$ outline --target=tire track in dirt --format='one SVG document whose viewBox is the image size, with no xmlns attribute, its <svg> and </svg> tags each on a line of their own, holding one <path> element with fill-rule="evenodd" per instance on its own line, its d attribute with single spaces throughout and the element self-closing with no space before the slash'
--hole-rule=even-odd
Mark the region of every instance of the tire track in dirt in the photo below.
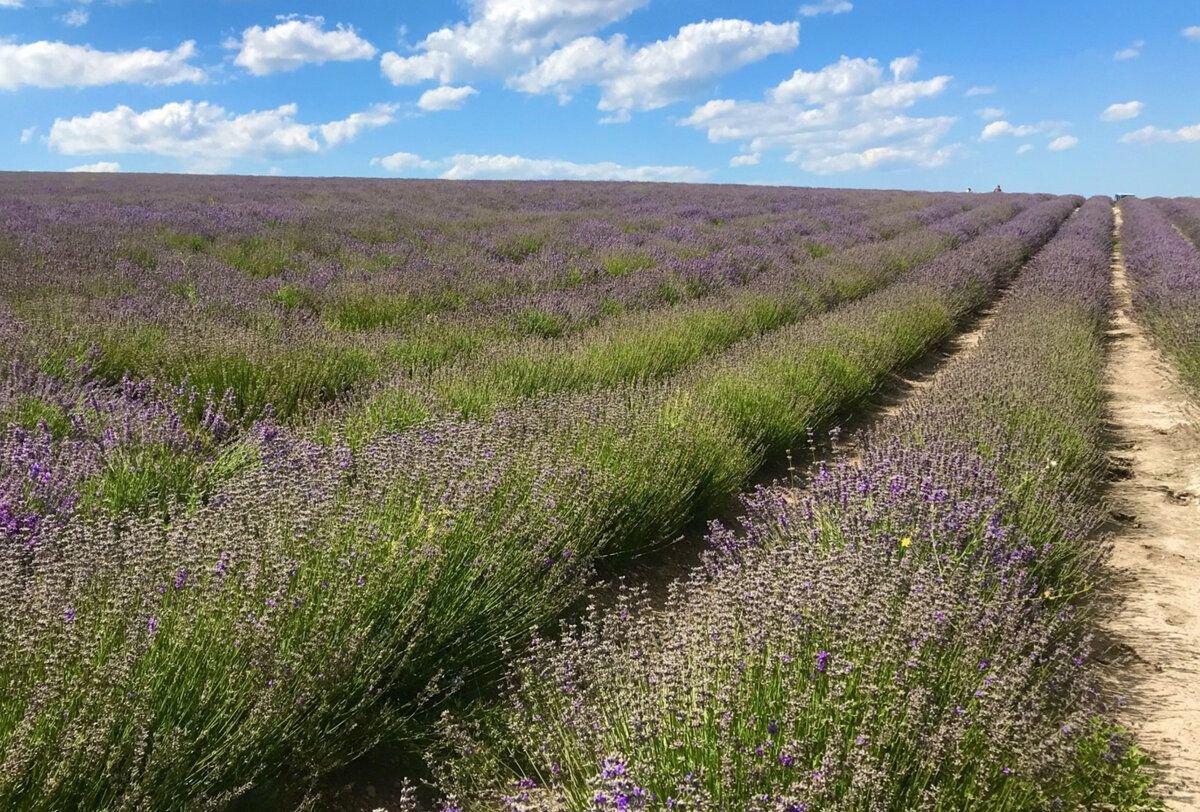
<svg viewBox="0 0 1200 812">
<path fill-rule="evenodd" d="M 1109 488 L 1108 499 L 1114 523 L 1112 566 L 1113 606 L 1102 622 L 1100 654 L 1111 689 L 1129 695 L 1117 718 L 1137 734 L 1138 743 L 1158 761 L 1161 792 L 1172 810 L 1200 810 L 1200 411 L 1133 317 L 1130 290 L 1119 242 L 1114 255 L 1112 280 L 1115 312 L 1108 336 L 1110 343 L 1106 385 L 1114 440 L 1113 469 L 1122 475 Z M 1117 238 L 1122 218 L 1116 210 Z"/>
</svg>

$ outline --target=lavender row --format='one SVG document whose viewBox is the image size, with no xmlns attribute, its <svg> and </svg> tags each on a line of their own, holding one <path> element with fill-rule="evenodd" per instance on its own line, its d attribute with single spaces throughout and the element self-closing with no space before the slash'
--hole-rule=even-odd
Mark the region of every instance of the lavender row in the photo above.
<svg viewBox="0 0 1200 812">
<path fill-rule="evenodd" d="M 1107 201 L 1094 198 L 1029 265 L 979 349 L 900 415 L 869 436 L 862 458 L 819 467 L 806 492 L 763 490 L 749 501 L 742 535 L 716 526 L 710 560 L 672 588 L 666 607 L 658 611 L 634 588 L 612 609 L 596 610 L 554 639 L 538 639 L 512 672 L 506 697 L 484 714 L 444 720 L 445 751 L 432 756 L 450 796 L 445 809 L 740 809 L 983 808 L 1001 810 L 1091 808 L 1152 809 L 1144 758 L 1104 718 L 1089 662 L 1083 595 L 1096 577 L 1105 549 L 1093 539 L 1103 424 L 1101 384 L 1111 222 Z"/>
<path fill-rule="evenodd" d="M 833 197 L 823 193 L 708 193 L 718 207 L 708 211 L 691 203 L 674 217 L 667 199 L 659 217 L 648 218 L 636 195 L 612 194 L 601 200 L 579 198 L 570 209 L 501 207 L 484 195 L 467 210 L 446 187 L 401 184 L 382 187 L 379 199 L 348 201 L 313 203 L 292 191 L 293 213 L 214 204 L 206 211 L 193 200 L 150 195 L 142 205 L 69 205 L 58 195 L 39 206 L 30 203 L 30 195 L 0 214 L 9 254 L 34 256 L 54 270 L 57 296 L 72 290 L 94 295 L 98 281 L 111 293 L 166 294 L 167 303 L 185 314 L 189 305 L 209 303 L 240 316 L 285 306 L 301 321 L 320 309 L 334 325 L 352 329 L 381 326 L 497 296 L 577 285 L 591 278 L 623 275 L 659 261 L 678 264 L 677 255 L 703 257 L 726 245 L 763 248 L 760 259 L 771 259 L 774 246 L 800 248 L 828 236 L 828 249 L 882 236 L 890 228 L 899 228 L 896 211 L 921 201 L 911 196 Z M 14 292 L 47 293 L 45 275 L 18 273 L 6 283 Z M 862 205 L 877 205 L 882 214 L 872 223 Z M 97 279 L 98 266 L 109 269 L 103 280 Z M 577 187 L 561 187 L 568 200 Z M 109 194 L 119 201 L 121 182 Z M 729 197 L 741 204 L 731 213 Z M 230 183 L 226 196 L 240 188 Z"/>
<path fill-rule="evenodd" d="M 225 453 L 219 445 L 247 415 L 247 404 L 278 405 L 286 416 L 303 400 L 333 397 L 375 369 L 374 353 L 352 347 L 338 353 L 307 347 L 303 332 L 289 332 L 289 348 L 280 356 L 273 339 L 246 344 L 228 329 L 212 335 L 213 351 L 191 359 L 181 384 L 162 387 L 125 381 L 106 387 L 98 383 L 125 366 L 131 352 L 153 373 L 172 379 L 162 345 L 173 342 L 148 296 L 115 315 L 135 346 L 108 345 L 105 352 L 81 351 L 83 362 L 47 357 L 44 348 L 62 336 L 51 336 L 31 361 L 59 367 L 53 378 L 26 365 L 12 366 L 7 403 L 0 404 L 0 419 L 12 427 L 5 433 L 0 479 L 5 533 L 30 541 L 43 521 L 59 521 L 82 504 L 92 512 L 147 508 L 209 489 L 236 460 L 237 448 Z M 940 251 L 1014 212 L 1014 204 L 1002 202 L 957 215 L 909 238 L 897 236 L 878 250 L 828 256 L 819 263 L 826 284 L 865 268 L 873 260 L 901 265 L 931 251 Z M 429 411 L 412 407 L 404 387 L 394 387 L 364 408 L 369 429 L 395 428 L 398 419 L 421 420 Z M 722 309 L 675 316 L 680 331 L 689 332 L 705 319 L 721 318 Z M 767 316 L 794 317 L 815 294 L 805 294 L 796 299 L 792 312 L 768 306 Z M 638 323 L 625 325 L 625 332 L 648 349 L 654 343 Z M 107 439 L 116 409 L 122 413 L 121 443 Z M 176 330 L 192 351 L 200 338 L 193 330 Z M 592 334 L 578 345 L 591 353 L 605 341 Z M 187 442 L 160 435 L 163 424 L 188 435 Z M 399 400 L 400 412 L 376 417 L 370 409 L 391 408 Z M 752 319 L 758 311 L 756 300 L 742 303 Z M 792 295 L 779 280 L 776 296 Z M 53 396 L 41 397 L 38 388 L 53 387 Z M 221 427 L 215 435 L 207 425 L 216 418 Z M 13 329 L 29 340 L 27 324 Z M 101 410 L 94 405 L 98 398 L 108 404 Z M 736 300 L 723 309 L 737 310 Z"/>
<path fill-rule="evenodd" d="M 1177 364 L 1182 378 L 1193 387 L 1200 387 L 1200 249 L 1186 236 L 1194 207 L 1160 200 L 1158 207 L 1151 201 L 1127 198 L 1119 203 L 1122 215 L 1121 248 L 1130 279 L 1135 312 Z M 1168 212 L 1182 227 L 1177 231 L 1164 211 Z"/>
<path fill-rule="evenodd" d="M 983 199 L 958 196 L 928 199 L 894 193 L 866 194 L 756 190 L 709 191 L 713 209 L 665 198 L 661 215 L 648 219 L 644 194 L 619 185 L 583 198 L 573 185 L 551 185 L 558 195 L 535 195 L 522 186 L 516 199 L 535 198 L 542 209 L 512 211 L 511 203 L 484 193 L 469 206 L 459 187 L 389 186 L 366 207 L 361 189 L 345 203 L 312 202 L 293 189 L 288 211 L 254 202 L 259 187 L 228 182 L 208 191 L 210 205 L 131 184 L 128 194 L 146 202 L 120 205 L 121 184 L 100 185 L 80 202 L 68 202 L 55 181 L 46 200 L 28 192 L 20 203 L 0 204 L 0 263 L 6 272 L 0 296 L 22 320 L 39 363 L 81 359 L 94 344 L 99 350 L 89 367 L 114 384 L 127 374 L 213 390 L 215 397 L 234 387 L 236 408 L 253 416 L 268 407 L 283 418 L 362 386 L 390 369 L 433 367 L 520 334 L 555 335 L 631 309 L 676 301 L 745 282 L 763 270 L 790 268 L 810 232 L 838 247 L 894 235 L 915 224 L 934 222 Z M 562 278 L 566 299 L 557 298 L 539 253 L 516 263 L 480 242 L 532 224 L 574 250 L 595 253 L 611 238 L 631 241 L 630 251 L 664 239 L 697 256 L 688 261 L 668 257 L 663 270 L 624 272 L 611 284 L 573 284 L 574 271 Z M 314 253 L 291 237 L 262 230 L 295 229 L 332 258 L 298 275 L 256 279 L 211 256 L 217 239 L 237 234 L 311 263 Z M 340 268 L 337 257 L 359 249 L 355 229 L 379 230 L 396 252 L 395 266 L 373 271 Z M 467 306 L 472 279 L 483 280 L 499 299 L 483 308 Z M 510 293 L 541 286 L 550 297 L 543 308 L 527 297 L 510 302 Z M 693 230 L 690 238 L 674 227 L 670 214 Z M 221 199 L 241 192 L 251 199 L 234 205 Z M 510 189 L 483 184 L 481 188 L 502 194 Z M 140 243 L 158 240 L 154 252 Z"/>
<path fill-rule="evenodd" d="M 162 354 L 175 333 L 193 350 L 198 342 L 198 325 L 167 331 L 151 290 L 110 315 L 131 340 L 107 346 L 102 353 L 79 347 L 80 361 L 55 356 L 52 349 L 63 341 L 61 334 L 41 335 L 6 312 L 5 322 L 15 339 L 9 346 L 37 344 L 25 363 L 9 366 L 0 417 L 5 426 L 0 471 L 0 516 L 6 537 L 31 543 L 44 521 L 60 521 L 82 506 L 90 513 L 144 510 L 207 488 L 232 465 L 220 445 L 237 427 L 228 423 L 245 417 L 248 403 L 277 406 L 286 416 L 303 400 L 333 397 L 376 368 L 371 353 L 353 347 L 337 352 L 308 347 L 303 331 L 289 331 L 289 347 L 281 356 L 274 346 L 278 339 L 239 342 L 239 332 L 226 329 L 211 335 L 212 353 L 183 357 L 187 367 L 181 383 L 162 387 L 120 379 L 108 387 L 100 383 L 130 365 L 168 379 L 176 378 Z M 61 218 L 73 228 L 90 215 L 101 229 L 122 221 L 120 212 L 86 207 Z M 56 274 L 77 272 L 90 283 L 112 283 L 103 276 L 54 264 Z M 962 206 L 954 202 L 935 211 L 917 208 L 935 220 Z M 139 228 L 151 212 L 139 209 L 129 219 Z M 30 236 L 37 238 L 49 225 L 34 220 Z M 954 218 L 967 228 L 976 221 L 969 214 Z M 51 327 L 63 332 L 62 313 Z M 62 258 L 52 254 L 47 260 L 57 264 Z M 63 201 L 53 198 L 55 214 Z M 32 364 L 47 367 L 52 374 L 36 369 Z M 219 219 L 210 225 L 231 225 Z"/>
<path fill-rule="evenodd" d="M 561 340 L 534 339 L 513 345 L 499 344 L 462 363 L 436 369 L 426 382 L 420 376 L 389 379 L 363 401 L 335 413 L 357 434 L 401 429 L 434 413 L 456 412 L 470 416 L 483 415 L 498 405 L 549 393 L 586 390 L 665 379 L 693 365 L 703 366 L 738 341 L 752 340 L 883 288 L 914 268 L 1000 226 L 1022 210 L 1018 204 L 1003 202 L 970 210 L 929 227 L 884 242 L 862 245 L 795 268 L 763 275 L 716 303 L 705 301 L 613 319 L 601 327 Z"/>
</svg>

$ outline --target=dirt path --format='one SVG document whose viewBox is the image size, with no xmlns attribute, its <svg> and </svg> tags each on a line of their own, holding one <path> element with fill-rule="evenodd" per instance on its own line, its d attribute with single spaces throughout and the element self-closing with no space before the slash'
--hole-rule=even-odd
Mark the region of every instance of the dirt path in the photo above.
<svg viewBox="0 0 1200 812">
<path fill-rule="evenodd" d="M 1112 563 L 1114 583 L 1120 584 L 1118 602 L 1103 628 L 1109 647 L 1101 653 L 1117 691 L 1130 694 L 1120 719 L 1138 733 L 1139 743 L 1161 764 L 1161 789 L 1172 809 L 1200 811 L 1200 413 L 1176 380 L 1172 371 L 1131 316 L 1131 301 L 1123 260 L 1118 253 L 1114 258 L 1113 284 L 1116 312 L 1109 332 L 1110 354 L 1107 382 L 1115 444 L 1114 467 L 1125 475 L 1111 486 L 1109 499 L 1116 526 Z"/>
<path fill-rule="evenodd" d="M 905 406 L 930 387 L 951 368 L 969 358 L 995 320 L 997 309 L 1008 291 L 1006 287 L 995 293 L 987 305 L 968 320 L 961 330 L 953 335 L 915 364 L 893 375 L 891 380 L 871 403 L 860 411 L 854 420 L 848 425 L 847 442 L 840 450 L 857 454 L 866 430 L 902 412 Z"/>
</svg>

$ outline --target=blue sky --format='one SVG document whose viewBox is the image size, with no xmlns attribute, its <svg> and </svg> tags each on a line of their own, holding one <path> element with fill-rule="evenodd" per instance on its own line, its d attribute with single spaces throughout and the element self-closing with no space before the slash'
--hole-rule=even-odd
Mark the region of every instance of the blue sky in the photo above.
<svg viewBox="0 0 1200 812">
<path fill-rule="evenodd" d="M 1200 6 L 1195 1 L 967 2 L 960 0 L 741 0 L 464 0 L 458 3 L 128 0 L 0 0 L 0 169 L 222 172 L 397 177 L 645 179 L 887 188 L 1036 190 L 1053 192 L 1200 195 Z"/>
</svg>

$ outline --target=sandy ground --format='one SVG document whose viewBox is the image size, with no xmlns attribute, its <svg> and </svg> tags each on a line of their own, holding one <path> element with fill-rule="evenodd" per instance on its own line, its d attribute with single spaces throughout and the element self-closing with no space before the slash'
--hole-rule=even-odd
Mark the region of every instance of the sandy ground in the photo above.
<svg viewBox="0 0 1200 812">
<path fill-rule="evenodd" d="M 1110 486 L 1109 500 L 1115 528 L 1112 578 L 1118 592 L 1117 605 L 1102 626 L 1108 645 L 1101 653 L 1115 688 L 1130 697 L 1119 713 L 1120 720 L 1138 733 L 1138 743 L 1160 763 L 1162 791 L 1171 809 L 1200 811 L 1200 412 L 1131 315 L 1130 295 L 1122 258 L 1114 257 L 1113 283 L 1116 311 L 1109 336 L 1111 342 L 1107 384 L 1114 437 L 1114 468 L 1124 475 Z"/>
</svg>

